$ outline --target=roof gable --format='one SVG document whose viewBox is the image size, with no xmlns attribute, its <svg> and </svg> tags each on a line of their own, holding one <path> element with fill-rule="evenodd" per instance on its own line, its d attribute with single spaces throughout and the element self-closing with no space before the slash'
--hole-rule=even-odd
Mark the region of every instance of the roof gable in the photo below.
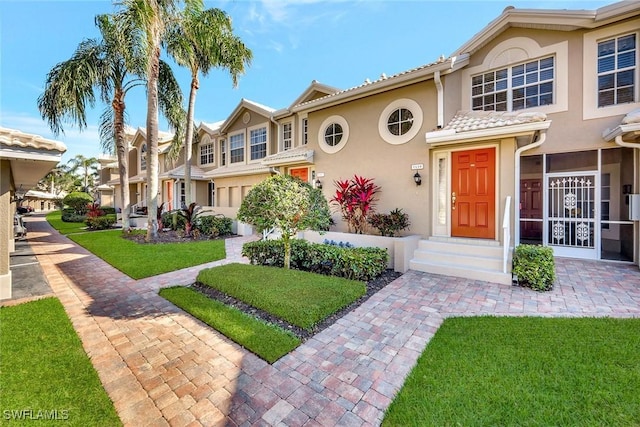
<svg viewBox="0 0 640 427">
<path fill-rule="evenodd" d="M 229 117 L 226 119 L 220 127 L 220 132 L 224 132 L 242 116 L 246 110 L 256 113 L 270 120 L 275 109 L 243 98 L 241 100 Z"/>
</svg>

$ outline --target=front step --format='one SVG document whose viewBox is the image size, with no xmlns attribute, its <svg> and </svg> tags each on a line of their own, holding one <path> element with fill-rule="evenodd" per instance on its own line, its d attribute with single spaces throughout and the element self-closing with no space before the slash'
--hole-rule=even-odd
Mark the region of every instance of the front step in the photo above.
<svg viewBox="0 0 640 427">
<path fill-rule="evenodd" d="M 410 268 L 419 271 L 485 281 L 503 284 L 512 284 L 510 259 L 507 263 L 507 273 L 503 273 L 502 268 L 503 249 L 498 242 L 490 240 L 463 239 L 432 237 L 427 240 L 421 240 L 410 263 Z"/>
</svg>

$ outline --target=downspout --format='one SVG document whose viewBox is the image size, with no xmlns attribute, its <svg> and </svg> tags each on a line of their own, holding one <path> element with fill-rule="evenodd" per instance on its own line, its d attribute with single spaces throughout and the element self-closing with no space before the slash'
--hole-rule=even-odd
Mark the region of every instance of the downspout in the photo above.
<svg viewBox="0 0 640 427">
<path fill-rule="evenodd" d="M 514 184 L 515 188 L 514 195 L 514 209 L 515 213 L 514 218 L 514 246 L 519 245 L 520 231 L 520 166 L 521 154 L 526 151 L 539 147 L 546 141 L 546 132 L 543 132 L 536 142 L 524 146 L 517 149 L 515 153 L 515 175 Z"/>
<path fill-rule="evenodd" d="M 434 81 L 437 91 L 437 128 L 441 130 L 444 126 L 444 96 L 443 85 L 441 79 L 440 70 L 434 72 Z"/>
</svg>

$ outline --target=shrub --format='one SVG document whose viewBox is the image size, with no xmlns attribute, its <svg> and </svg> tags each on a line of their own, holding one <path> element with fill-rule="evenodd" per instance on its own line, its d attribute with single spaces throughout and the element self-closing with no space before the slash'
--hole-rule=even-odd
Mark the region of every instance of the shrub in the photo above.
<svg viewBox="0 0 640 427">
<path fill-rule="evenodd" d="M 161 219 L 163 226 L 169 228 L 174 231 L 184 230 L 186 225 L 186 218 L 179 214 L 179 210 L 171 210 L 173 211 L 166 212 L 161 215 Z"/>
<path fill-rule="evenodd" d="M 351 180 L 334 181 L 336 188 L 336 192 L 330 202 L 337 206 L 343 218 L 347 223 L 349 233 L 353 232 L 359 234 L 363 234 L 368 225 L 367 219 L 369 214 L 373 213 L 376 200 L 376 194 L 380 191 L 380 187 L 374 184 L 372 179 L 362 177 L 355 175 Z"/>
<path fill-rule="evenodd" d="M 88 205 L 87 210 L 86 216 L 89 218 L 95 218 L 100 217 L 105 215 L 104 211 L 100 209 L 99 205 L 96 203 L 92 203 Z"/>
<path fill-rule="evenodd" d="M 387 269 L 388 257 L 387 249 L 368 247 L 364 248 L 346 247 L 308 242 L 300 239 L 292 239 L 291 244 L 291 268 L 355 280 L 368 281 L 382 274 Z M 283 267 L 284 263 L 284 244 L 282 240 L 263 240 L 244 244 L 242 254 L 248 257 L 253 264 Z"/>
<path fill-rule="evenodd" d="M 213 237 L 223 236 L 232 234 L 232 219 L 221 215 L 213 215 L 205 216 L 199 217 L 196 223 L 196 229 L 201 233 L 208 236 Z"/>
<path fill-rule="evenodd" d="M 110 229 L 116 222 L 116 218 L 115 214 L 106 215 L 94 217 L 87 217 L 85 222 L 90 230 L 101 230 Z"/>
<path fill-rule="evenodd" d="M 63 198 L 63 203 L 73 209 L 76 214 L 81 215 L 86 214 L 89 205 L 93 204 L 93 200 L 92 196 L 87 193 L 81 192 L 72 192 Z"/>
<path fill-rule="evenodd" d="M 552 290 L 555 278 L 555 267 L 552 248 L 535 245 L 529 245 L 524 244 L 516 246 L 513 261 L 513 273 L 517 278 L 520 285 L 541 291 Z"/>
<path fill-rule="evenodd" d="M 74 209 L 68 208 L 66 208 L 62 210 L 61 219 L 63 222 L 80 223 L 84 223 L 86 219 L 86 215 L 82 214 L 77 214 Z"/>
<path fill-rule="evenodd" d="M 116 214 L 116 210 L 114 207 L 108 206 L 101 206 L 98 208 L 104 212 L 104 214 Z"/>
<path fill-rule="evenodd" d="M 379 231 L 382 236 L 394 237 L 398 232 L 409 228 L 410 224 L 408 214 L 402 212 L 402 209 L 396 209 L 387 214 L 373 213 L 368 219 L 368 223 Z"/>
</svg>

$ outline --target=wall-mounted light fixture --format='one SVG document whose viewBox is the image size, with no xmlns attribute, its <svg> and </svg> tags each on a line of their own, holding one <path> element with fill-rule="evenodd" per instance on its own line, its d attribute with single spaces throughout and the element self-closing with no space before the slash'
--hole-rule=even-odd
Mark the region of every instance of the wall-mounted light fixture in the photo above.
<svg viewBox="0 0 640 427">
<path fill-rule="evenodd" d="M 624 195 L 631 194 L 632 190 L 632 185 L 630 184 L 626 184 L 622 186 L 622 192 Z"/>
<path fill-rule="evenodd" d="M 421 175 L 416 170 L 416 172 L 413 176 L 414 181 L 417 186 L 421 185 Z"/>
<path fill-rule="evenodd" d="M 316 179 L 315 183 L 315 187 L 318 189 L 322 189 L 322 182 L 318 179 Z"/>
<path fill-rule="evenodd" d="M 26 191 L 22 189 L 22 183 L 19 188 L 15 189 L 13 197 L 11 198 L 11 202 L 18 202 L 24 199 L 25 195 L 26 195 Z"/>
</svg>

